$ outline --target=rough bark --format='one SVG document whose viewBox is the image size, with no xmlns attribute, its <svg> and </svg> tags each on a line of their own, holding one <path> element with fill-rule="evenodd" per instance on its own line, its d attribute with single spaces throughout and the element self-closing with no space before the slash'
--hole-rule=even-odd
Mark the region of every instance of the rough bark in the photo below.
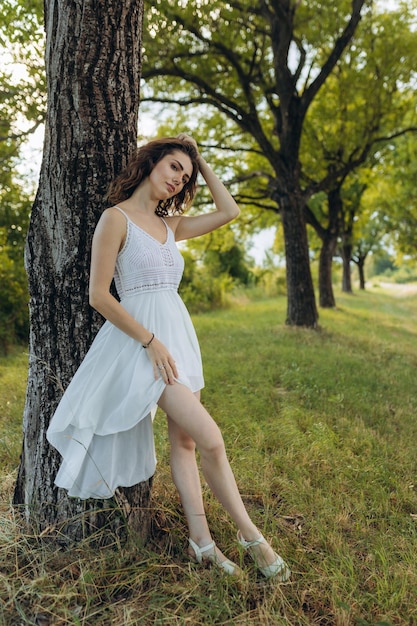
<svg viewBox="0 0 417 626">
<path fill-rule="evenodd" d="M 308 249 L 309 251 L 306 227 L 304 216 L 304 206 L 301 199 L 297 202 L 296 198 L 288 199 L 288 205 L 282 196 L 280 200 L 282 222 L 285 241 L 287 289 L 287 316 L 286 321 L 287 325 L 303 326 L 313 328 L 317 327 L 318 317 L 313 284 L 311 275 Z"/>
<path fill-rule="evenodd" d="M 26 518 L 36 529 L 59 528 L 72 539 L 88 534 L 109 521 L 105 511 L 117 508 L 112 501 L 81 501 L 67 497 L 66 492 L 55 487 L 53 481 L 60 462 L 59 454 L 47 443 L 45 435 L 50 419 L 65 388 L 75 372 L 102 322 L 88 305 L 88 271 L 92 232 L 103 208 L 103 195 L 110 180 L 120 169 L 136 145 L 141 63 L 140 51 L 142 30 L 143 0 L 110 1 L 102 3 L 91 0 L 51 0 L 45 3 L 46 69 L 48 88 L 48 105 L 43 156 L 38 192 L 33 207 L 26 249 L 26 263 L 29 280 L 31 326 L 28 388 L 23 420 L 24 434 L 22 454 L 13 503 L 23 506 Z M 147 503 L 150 487 L 147 483 L 137 487 L 134 501 Z"/>
</svg>

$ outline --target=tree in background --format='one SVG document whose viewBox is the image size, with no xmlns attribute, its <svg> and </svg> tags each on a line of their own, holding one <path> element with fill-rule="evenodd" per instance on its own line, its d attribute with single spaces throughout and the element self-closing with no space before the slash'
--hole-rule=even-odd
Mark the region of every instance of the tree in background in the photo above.
<svg viewBox="0 0 417 626">
<path fill-rule="evenodd" d="M 342 259 L 342 265 L 343 269 L 342 278 L 342 291 L 345 293 L 353 293 L 352 284 L 351 265 L 352 257 L 355 241 L 355 225 L 358 219 L 360 212 L 362 197 L 366 189 L 366 182 L 356 175 L 350 179 L 350 186 L 345 185 L 344 194 L 340 207 L 339 252 Z"/>
<path fill-rule="evenodd" d="M 23 505 L 27 518 L 39 529 L 58 527 L 73 539 L 104 522 L 99 514 L 100 502 L 73 500 L 54 486 L 53 480 L 59 465 L 59 454 L 47 444 L 45 433 L 62 391 L 66 387 L 87 350 L 102 321 L 88 305 L 88 275 L 90 248 L 93 230 L 103 208 L 103 196 L 109 182 L 121 169 L 136 146 L 139 97 L 140 58 L 143 5 L 141 0 L 99 3 L 88 0 L 78 3 L 52 1 L 45 4 L 46 64 L 48 95 L 44 149 L 38 190 L 32 212 L 26 248 L 26 260 L 29 277 L 31 323 L 29 373 L 24 420 L 24 442 L 14 498 L 15 504 Z M 132 509 L 150 495 L 148 483 L 121 492 Z M 142 531 L 146 533 L 146 517 Z"/>
<path fill-rule="evenodd" d="M 304 127 L 302 147 L 303 174 L 313 186 L 316 181 L 327 195 L 326 209 L 322 202 L 309 202 L 306 209 L 306 219 L 308 224 L 312 225 L 322 242 L 319 275 L 319 297 L 321 307 L 334 307 L 335 303 L 331 276 L 332 262 L 338 243 L 339 236 L 352 242 L 353 232 L 344 232 L 344 215 L 351 212 L 353 204 L 347 210 L 342 206 L 346 197 L 348 203 L 358 191 L 356 171 L 364 166 L 374 167 L 393 143 L 394 139 L 417 129 L 414 75 L 417 58 L 417 36 L 413 27 L 415 17 L 411 8 L 407 7 L 387 12 L 378 12 L 376 7 L 361 24 L 357 31 L 354 44 L 344 56 L 327 82 L 327 89 L 319 94 L 310 108 Z M 360 194 L 353 217 L 357 219 L 361 211 Z M 351 260 L 349 256 L 343 266 L 346 274 Z M 350 285 L 350 277 L 346 276 L 343 285 Z M 322 185 L 327 176 L 328 186 Z"/>
<path fill-rule="evenodd" d="M 366 286 L 365 273 L 365 263 L 369 255 L 376 252 L 382 248 L 382 238 L 385 233 L 385 229 L 381 229 L 382 223 L 378 215 L 373 215 L 370 219 L 366 221 L 362 230 L 355 238 L 352 254 L 352 261 L 357 266 L 359 275 L 359 288 L 364 291 Z"/>
<path fill-rule="evenodd" d="M 263 179 L 270 198 L 279 209 L 285 237 L 288 302 L 286 323 L 316 327 L 318 316 L 310 270 L 307 235 L 304 214 L 306 202 L 316 189 L 303 184 L 300 148 L 303 127 L 308 110 L 352 40 L 366 0 L 340 1 L 324 7 L 323 3 L 294 3 L 289 0 L 262 1 L 255 5 L 246 0 L 228 3 L 203 1 L 182 6 L 167 0 L 148 9 L 149 35 L 145 42 L 146 63 L 143 74 L 148 89 L 146 100 L 186 106 L 204 105 L 217 110 L 234 123 L 236 130 L 226 145 L 247 149 L 263 161 L 263 167 L 257 178 Z M 165 45 L 159 46 L 163 32 Z"/>
<path fill-rule="evenodd" d="M 396 11 L 380 12 L 376 4 L 340 2 L 336 3 L 316 2 L 307 6 L 286 1 L 260 3 L 256 8 L 244 2 L 198 4 L 196 10 L 165 0 L 149 10 L 150 35 L 144 43 L 153 65 L 144 68 L 146 100 L 168 104 L 180 103 L 198 116 L 197 132 L 207 117 L 212 130 L 209 143 L 218 148 L 227 148 L 230 154 L 244 153 L 244 167 L 233 179 L 240 182 L 236 197 L 241 206 L 261 207 L 282 217 L 286 247 L 289 323 L 299 323 L 291 319 L 292 301 L 307 301 L 310 294 L 304 256 L 295 252 L 306 243 L 303 224 L 296 226 L 297 207 L 303 206 L 306 218 L 323 241 L 319 277 L 320 306 L 335 306 L 331 274 L 332 255 L 336 249 L 343 197 L 342 187 L 347 176 L 381 149 L 382 142 L 403 132 L 405 127 L 415 127 L 415 122 L 405 118 L 404 111 L 413 106 L 407 96 L 414 70 L 417 52 L 413 8 L 404 4 Z M 317 216 L 311 211 L 309 197 L 322 190 L 326 192 L 328 211 Z M 169 34 L 168 55 L 157 50 L 158 35 L 163 27 Z M 364 17 L 358 27 L 360 12 Z"/>
<path fill-rule="evenodd" d="M 327 211 L 314 211 L 315 203 L 308 203 L 306 216 L 307 222 L 312 225 L 322 242 L 320 257 L 319 284 L 320 306 L 325 307 L 335 306 L 331 274 L 332 262 L 340 234 L 346 243 L 354 235 L 343 231 L 345 210 L 343 206 L 344 198 L 352 197 L 357 186 L 355 172 L 366 163 L 368 168 L 375 166 L 395 139 L 406 133 L 417 130 L 415 115 L 414 71 L 417 60 L 417 41 L 411 27 L 415 19 L 412 12 L 405 10 L 379 13 L 375 10 L 370 18 L 364 22 L 358 30 L 354 45 L 343 58 L 328 81 L 326 93 L 319 94 L 312 106 L 307 117 L 302 141 L 304 173 L 310 184 L 322 180 L 327 172 L 330 184 L 327 190 Z M 351 259 L 344 254 L 344 287 L 351 282 L 347 275 Z M 357 201 L 354 216 L 357 220 L 362 205 Z M 347 212 L 351 213 L 352 203 Z"/>
</svg>

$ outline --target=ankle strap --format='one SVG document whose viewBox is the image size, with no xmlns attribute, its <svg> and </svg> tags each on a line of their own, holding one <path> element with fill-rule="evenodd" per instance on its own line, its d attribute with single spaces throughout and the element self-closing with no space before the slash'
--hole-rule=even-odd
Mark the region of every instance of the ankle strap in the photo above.
<svg viewBox="0 0 417 626">
<path fill-rule="evenodd" d="M 253 547 L 262 543 L 265 543 L 265 539 L 262 534 L 255 540 L 250 541 L 246 541 L 239 532 L 238 535 L 238 541 L 240 545 L 246 549 Z"/>
<path fill-rule="evenodd" d="M 190 537 L 189 539 L 189 543 L 193 549 L 196 554 L 199 552 L 200 553 L 204 553 L 214 548 L 215 547 L 215 543 L 214 541 L 202 547 L 198 546 Z"/>
</svg>

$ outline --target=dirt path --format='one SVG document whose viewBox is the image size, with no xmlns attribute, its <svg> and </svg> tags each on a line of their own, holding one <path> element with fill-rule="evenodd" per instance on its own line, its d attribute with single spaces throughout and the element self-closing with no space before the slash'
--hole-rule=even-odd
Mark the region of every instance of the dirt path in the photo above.
<svg viewBox="0 0 417 626">
<path fill-rule="evenodd" d="M 395 283 L 381 282 L 377 285 L 382 288 L 390 291 L 397 297 L 402 297 L 411 296 L 417 294 L 417 283 L 409 283 L 403 284 Z"/>
</svg>

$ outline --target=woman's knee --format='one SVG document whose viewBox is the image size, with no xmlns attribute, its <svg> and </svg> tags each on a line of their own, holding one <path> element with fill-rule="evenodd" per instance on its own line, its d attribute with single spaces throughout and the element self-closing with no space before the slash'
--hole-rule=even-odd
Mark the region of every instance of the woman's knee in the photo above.
<svg viewBox="0 0 417 626">
<path fill-rule="evenodd" d="M 174 447 L 175 449 L 182 450 L 188 452 L 195 452 L 196 448 L 195 442 L 189 435 L 185 435 L 175 439 L 173 442 L 171 439 L 171 447 Z"/>
<path fill-rule="evenodd" d="M 169 437 L 171 448 L 181 450 L 181 449 L 190 452 L 194 452 L 196 448 L 195 440 L 185 431 L 179 427 L 178 427 L 176 423 L 168 417 L 168 429 Z"/>
<path fill-rule="evenodd" d="M 224 457 L 225 453 L 225 446 L 223 438 L 219 429 L 212 435 L 204 439 L 198 447 L 200 454 L 206 458 L 210 459 L 214 461 L 218 460 Z"/>
</svg>

